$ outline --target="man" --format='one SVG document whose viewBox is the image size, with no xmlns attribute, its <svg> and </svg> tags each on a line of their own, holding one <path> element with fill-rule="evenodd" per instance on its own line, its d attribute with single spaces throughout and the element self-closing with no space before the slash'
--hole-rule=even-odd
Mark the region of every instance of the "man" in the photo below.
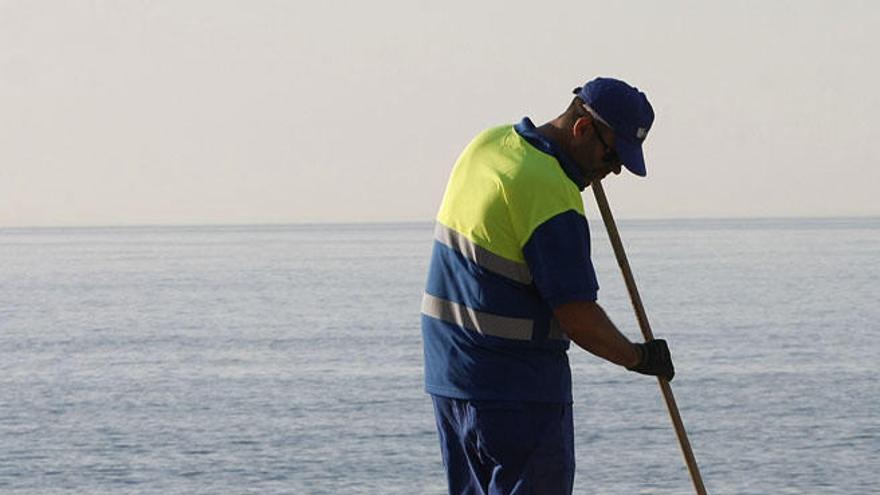
<svg viewBox="0 0 880 495">
<path fill-rule="evenodd" d="M 641 145 L 655 118 L 645 95 L 622 81 L 599 77 L 575 90 L 576 97 L 561 116 L 537 128 L 527 117 L 519 123 L 490 129 L 478 135 L 461 154 L 452 172 L 437 219 L 435 241 L 422 308 L 426 391 L 432 396 L 450 494 L 571 494 L 574 475 L 571 379 L 567 353 L 570 340 L 595 355 L 640 373 L 673 379 L 674 369 L 664 340 L 635 345 L 622 335 L 596 302 L 598 286 L 590 257 L 589 233 L 580 192 L 609 173 L 619 174 L 622 166 L 638 176 L 646 175 Z"/>
</svg>

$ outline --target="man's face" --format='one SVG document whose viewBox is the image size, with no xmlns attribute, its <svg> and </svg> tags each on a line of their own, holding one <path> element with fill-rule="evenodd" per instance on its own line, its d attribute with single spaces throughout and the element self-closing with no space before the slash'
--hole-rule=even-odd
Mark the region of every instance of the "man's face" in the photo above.
<svg viewBox="0 0 880 495">
<path fill-rule="evenodd" d="M 612 129 L 593 119 L 584 119 L 588 121 L 575 132 L 580 134 L 579 144 L 575 147 L 578 149 L 575 158 L 587 183 L 602 179 L 610 173 L 620 174 L 622 163 L 614 150 L 614 143 L 615 137 Z"/>
</svg>

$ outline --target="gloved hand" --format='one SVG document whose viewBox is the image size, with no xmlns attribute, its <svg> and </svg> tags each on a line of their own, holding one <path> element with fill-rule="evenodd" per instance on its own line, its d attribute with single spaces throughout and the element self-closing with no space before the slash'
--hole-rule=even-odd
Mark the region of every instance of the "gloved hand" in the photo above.
<svg viewBox="0 0 880 495">
<path fill-rule="evenodd" d="M 640 355 L 640 361 L 634 366 L 628 369 L 642 374 L 665 377 L 669 382 L 674 378 L 674 368 L 666 341 L 661 339 L 656 339 L 645 343 L 636 343 L 637 349 Z"/>
</svg>

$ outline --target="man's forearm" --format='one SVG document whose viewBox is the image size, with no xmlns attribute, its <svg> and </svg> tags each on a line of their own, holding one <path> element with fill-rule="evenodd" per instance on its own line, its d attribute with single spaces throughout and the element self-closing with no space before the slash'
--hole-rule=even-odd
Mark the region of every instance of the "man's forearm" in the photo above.
<svg viewBox="0 0 880 495">
<path fill-rule="evenodd" d="M 584 301 L 579 301 L 565 304 L 554 309 L 554 313 L 562 328 L 577 345 L 587 351 L 611 362 L 629 368 L 635 366 L 639 361 L 640 357 L 635 345 L 630 342 L 616 327 L 599 305 L 594 302 Z"/>
</svg>

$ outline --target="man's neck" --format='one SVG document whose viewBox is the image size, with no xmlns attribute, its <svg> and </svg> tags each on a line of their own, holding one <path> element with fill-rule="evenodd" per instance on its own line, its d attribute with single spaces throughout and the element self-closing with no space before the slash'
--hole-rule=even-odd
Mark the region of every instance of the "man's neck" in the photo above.
<svg viewBox="0 0 880 495">
<path fill-rule="evenodd" d="M 566 153 L 569 153 L 567 137 L 564 124 L 559 118 L 557 118 L 542 125 L 536 128 L 536 132 L 550 141 Z"/>
</svg>

